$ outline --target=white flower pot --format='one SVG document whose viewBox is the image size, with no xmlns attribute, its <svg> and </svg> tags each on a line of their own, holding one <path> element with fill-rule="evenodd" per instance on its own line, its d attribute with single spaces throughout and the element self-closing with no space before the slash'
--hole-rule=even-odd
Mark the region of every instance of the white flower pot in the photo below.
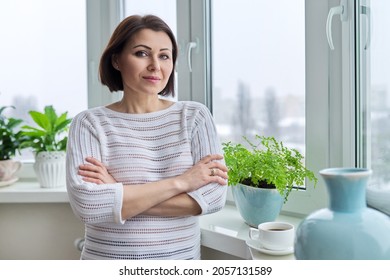
<svg viewBox="0 0 390 280">
<path fill-rule="evenodd" d="M 53 188 L 65 186 L 66 182 L 66 153 L 63 151 L 57 151 L 53 152 L 42 152 L 38 153 L 35 157 L 34 169 L 41 187 L 46 188 Z"/>
</svg>

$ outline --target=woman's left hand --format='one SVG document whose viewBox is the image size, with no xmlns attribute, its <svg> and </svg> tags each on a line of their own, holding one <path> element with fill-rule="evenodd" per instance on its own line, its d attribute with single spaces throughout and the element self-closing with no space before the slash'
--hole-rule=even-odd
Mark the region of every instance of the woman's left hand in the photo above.
<svg viewBox="0 0 390 280">
<path fill-rule="evenodd" d="M 92 157 L 88 157 L 87 156 L 86 161 L 91 164 L 83 164 L 79 166 L 78 174 L 82 176 L 82 179 L 86 182 L 94 183 L 99 184 L 103 184 L 116 183 L 115 179 L 109 174 L 106 167 L 98 160 Z"/>
</svg>

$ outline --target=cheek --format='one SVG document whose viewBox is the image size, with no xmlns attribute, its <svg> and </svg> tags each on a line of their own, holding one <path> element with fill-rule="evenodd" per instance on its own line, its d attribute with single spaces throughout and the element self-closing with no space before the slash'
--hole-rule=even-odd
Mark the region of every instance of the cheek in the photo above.
<svg viewBox="0 0 390 280">
<path fill-rule="evenodd" d="M 137 72 L 137 67 L 133 67 L 135 66 L 130 63 L 126 63 L 128 64 L 123 65 L 121 69 L 122 76 L 123 75 L 128 76 L 132 76 L 136 75 L 138 71 Z"/>
<path fill-rule="evenodd" d="M 134 73 L 136 73 L 141 66 L 140 63 L 140 61 L 138 61 L 131 56 L 130 55 L 128 56 L 122 56 L 120 60 L 119 61 L 120 68 L 122 72 L 125 72 L 129 74 Z"/>
<path fill-rule="evenodd" d="M 164 70 L 164 75 L 166 79 L 168 79 L 173 71 L 173 66 L 174 65 L 170 64 L 165 66 L 163 72 Z"/>
</svg>

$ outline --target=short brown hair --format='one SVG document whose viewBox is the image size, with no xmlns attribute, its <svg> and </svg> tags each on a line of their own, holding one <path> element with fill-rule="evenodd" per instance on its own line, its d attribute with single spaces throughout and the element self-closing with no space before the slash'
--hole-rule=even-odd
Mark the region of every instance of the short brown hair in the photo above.
<svg viewBox="0 0 390 280">
<path fill-rule="evenodd" d="M 173 48 L 172 52 L 173 66 L 175 66 L 178 51 L 175 37 L 169 26 L 159 17 L 152 15 L 138 16 L 140 15 L 133 15 L 124 19 L 117 27 L 114 31 L 100 59 L 99 72 L 100 80 L 102 84 L 107 86 L 111 92 L 123 90 L 123 83 L 121 73 L 114 68 L 112 64 L 112 59 L 113 55 L 120 54 L 126 44 L 132 37 L 136 33 L 144 29 L 150 29 L 154 31 L 161 31 L 166 33 L 169 37 L 172 43 Z M 165 88 L 157 94 L 164 96 L 174 95 L 174 67 Z"/>
</svg>

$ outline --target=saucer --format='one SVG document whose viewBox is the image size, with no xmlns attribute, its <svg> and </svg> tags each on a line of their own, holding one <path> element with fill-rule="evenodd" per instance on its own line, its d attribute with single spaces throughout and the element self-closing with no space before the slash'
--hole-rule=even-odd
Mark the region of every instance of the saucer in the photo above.
<svg viewBox="0 0 390 280">
<path fill-rule="evenodd" d="M 0 187 L 7 186 L 12 184 L 18 181 L 19 179 L 18 177 L 14 177 L 6 181 L 0 181 Z"/>
<path fill-rule="evenodd" d="M 270 250 L 263 247 L 258 241 L 249 239 L 249 240 L 246 241 L 246 244 L 251 248 L 265 254 L 272 255 L 286 255 L 291 254 L 294 252 L 294 248 L 292 247 L 289 248 L 285 250 Z"/>
</svg>

